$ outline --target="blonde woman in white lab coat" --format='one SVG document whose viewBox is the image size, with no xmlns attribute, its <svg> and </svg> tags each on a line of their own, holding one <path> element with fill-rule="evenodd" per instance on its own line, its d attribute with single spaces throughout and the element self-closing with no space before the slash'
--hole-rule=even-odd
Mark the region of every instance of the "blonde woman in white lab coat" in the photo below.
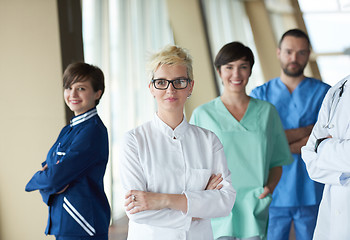
<svg viewBox="0 0 350 240">
<path fill-rule="evenodd" d="M 192 66 L 192 59 L 185 49 L 175 46 L 168 46 L 152 56 L 150 63 L 151 80 L 149 84 L 150 91 L 157 102 L 158 108 L 152 120 L 126 133 L 120 152 L 120 172 L 122 184 L 125 191 L 125 207 L 129 220 L 128 240 L 142 239 L 163 240 L 181 239 L 194 240 L 212 240 L 213 236 L 211 228 L 210 218 L 221 217 L 228 215 L 233 207 L 236 193 L 231 184 L 231 180 L 222 145 L 214 133 L 190 124 L 186 120 L 183 113 L 184 105 L 191 94 L 194 86 Z"/>
<path fill-rule="evenodd" d="M 313 239 L 318 240 L 328 240 L 332 239 L 342 240 L 346 240 L 350 239 L 350 162 L 350 110 L 349 106 L 350 100 L 350 75 L 339 82 L 328 91 L 320 110 L 318 120 L 313 129 L 307 144 L 302 149 L 302 157 L 306 165 L 309 174 L 312 179 L 321 183 L 325 184 L 323 195 L 320 206 L 317 221 Z"/>
</svg>

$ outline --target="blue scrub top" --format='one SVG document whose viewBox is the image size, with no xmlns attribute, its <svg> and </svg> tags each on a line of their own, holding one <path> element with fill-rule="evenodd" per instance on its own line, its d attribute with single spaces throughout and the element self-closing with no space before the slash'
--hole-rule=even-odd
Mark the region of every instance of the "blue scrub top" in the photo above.
<svg viewBox="0 0 350 240">
<path fill-rule="evenodd" d="M 329 85 L 324 83 L 319 80 L 311 78 L 305 78 L 291 94 L 280 78 L 273 79 L 266 83 L 254 89 L 250 95 L 255 98 L 267 101 L 273 104 L 276 108 L 278 112 L 285 130 L 308 126 L 316 123 L 319 111 L 325 95 L 330 87 Z M 318 183 L 311 180 L 308 175 L 305 164 L 301 158 L 301 154 L 293 154 L 294 160 L 292 164 L 284 166 L 282 176 L 273 194 L 273 200 L 270 206 L 277 207 L 290 207 L 307 206 L 319 204 L 322 196 L 323 188 L 323 184 Z"/>
</svg>

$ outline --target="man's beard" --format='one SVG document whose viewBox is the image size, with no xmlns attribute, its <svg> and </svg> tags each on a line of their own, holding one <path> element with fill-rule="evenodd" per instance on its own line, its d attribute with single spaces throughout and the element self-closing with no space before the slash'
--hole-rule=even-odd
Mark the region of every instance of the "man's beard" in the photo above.
<svg viewBox="0 0 350 240">
<path fill-rule="evenodd" d="M 300 67 L 295 71 L 289 71 L 288 68 L 289 63 L 288 65 L 287 63 L 287 66 L 282 68 L 283 71 L 287 76 L 292 77 L 298 77 L 302 75 L 303 75 L 304 70 L 306 65 L 302 66 L 300 64 L 296 63 L 292 63 L 290 64 L 295 64 Z"/>
</svg>

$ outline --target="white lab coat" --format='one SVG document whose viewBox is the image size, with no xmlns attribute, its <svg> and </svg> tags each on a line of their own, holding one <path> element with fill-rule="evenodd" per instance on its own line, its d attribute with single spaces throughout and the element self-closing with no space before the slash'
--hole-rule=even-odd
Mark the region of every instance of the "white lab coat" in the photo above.
<svg viewBox="0 0 350 240">
<path fill-rule="evenodd" d="M 329 90 L 325 98 L 319 113 L 318 120 L 314 127 L 307 144 L 302 149 L 302 157 L 305 163 L 311 179 L 325 184 L 322 200 L 320 205 L 316 228 L 314 234 L 314 240 L 350 240 L 350 140 L 350 75 L 342 80 Z M 316 154 L 315 149 L 316 140 L 328 136 L 332 136 L 332 138 L 323 141 L 319 146 Z M 342 96 L 339 99 L 340 88 L 347 79 Z"/>
<path fill-rule="evenodd" d="M 132 190 L 138 190 L 161 193 L 179 194 L 184 193 L 187 198 L 187 213 L 169 209 L 143 211 L 135 214 L 127 214 L 129 218 L 129 227 L 128 240 L 134 240 L 138 239 L 149 240 L 195 239 L 208 240 L 213 239 L 210 218 L 227 216 L 233 207 L 236 193 L 231 184 L 231 179 L 222 145 L 214 133 L 188 123 L 185 118 L 181 124 L 174 130 L 159 119 L 156 113 L 153 121 L 148 122 L 126 133 L 120 152 L 120 173 L 122 185 L 125 191 Z M 223 173 L 223 188 L 219 190 L 204 190 L 212 173 Z M 192 221 L 192 217 L 201 218 L 201 220 Z"/>
</svg>

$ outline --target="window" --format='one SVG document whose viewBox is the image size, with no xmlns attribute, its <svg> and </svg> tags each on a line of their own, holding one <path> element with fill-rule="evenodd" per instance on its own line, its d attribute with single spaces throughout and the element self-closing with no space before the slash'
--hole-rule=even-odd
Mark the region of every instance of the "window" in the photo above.
<svg viewBox="0 0 350 240">
<path fill-rule="evenodd" d="M 257 53 L 249 20 L 246 14 L 244 3 L 240 1 L 232 0 L 202 0 L 203 9 L 206 22 L 211 52 L 213 57 L 214 58 L 221 48 L 226 44 L 233 41 L 238 41 L 251 48 L 255 58 L 255 63 L 246 90 L 248 94 L 256 86 L 264 83 L 264 79 L 261 71 L 258 54 Z M 220 77 L 216 73 L 216 78 L 221 94 L 223 90 L 223 88 Z"/>
<path fill-rule="evenodd" d="M 82 4 L 83 8 L 83 37 L 85 61 L 98 66 L 103 70 L 106 80 L 106 91 L 98 107 L 99 113 L 109 131 L 110 149 L 110 165 L 105 179 L 106 187 L 113 212 L 113 220 L 124 216 L 124 197 L 118 176 L 118 154 L 119 144 L 125 132 L 153 118 L 156 106 L 148 88 L 149 79 L 146 72 L 146 63 L 149 55 L 166 45 L 174 43 L 172 32 L 168 21 L 166 1 L 160 0 L 136 0 L 132 1 L 126 0 L 111 0 L 107 1 L 93 0 L 83 0 Z"/>
<path fill-rule="evenodd" d="M 348 31 L 350 24 L 350 0 L 299 0 L 299 4 L 302 12 L 304 20 L 312 45 L 315 56 L 323 81 L 331 85 L 333 85 L 343 78 L 350 74 L 349 68 L 350 64 L 350 31 Z"/>
</svg>

